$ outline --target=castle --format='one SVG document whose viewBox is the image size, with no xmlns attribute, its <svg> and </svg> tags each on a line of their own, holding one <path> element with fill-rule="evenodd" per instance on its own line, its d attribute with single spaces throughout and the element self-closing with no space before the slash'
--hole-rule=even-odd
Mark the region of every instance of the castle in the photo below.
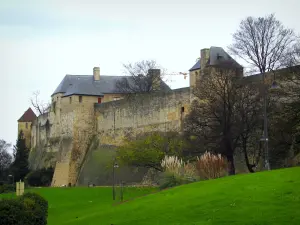
<svg viewBox="0 0 300 225">
<path fill-rule="evenodd" d="M 195 85 L 197 80 L 205 70 L 228 63 L 238 69 L 243 75 L 243 68 L 220 47 L 212 47 L 201 51 L 200 58 L 189 71 L 190 81 L 190 87 L 172 90 L 162 81 L 158 85 L 156 91 L 150 94 L 144 94 L 136 95 L 129 99 L 123 97 L 128 93 L 117 90 L 116 85 L 117 81 L 125 78 L 130 82 L 131 77 L 101 75 L 99 66 L 93 69 L 93 75 L 66 75 L 51 96 L 51 108 L 49 112 L 36 117 L 31 108 L 27 110 L 18 122 L 18 132 L 22 130 L 25 134 L 26 143 L 31 150 L 29 158 L 31 169 L 53 166 L 55 170 L 51 186 L 58 186 L 70 184 L 74 185 L 78 183 L 80 173 L 86 160 L 87 152 L 90 151 L 93 140 L 97 139 L 100 146 L 118 146 L 122 144 L 124 137 L 150 131 L 181 131 L 183 118 L 189 111 L 191 100 L 191 90 Z M 160 70 L 155 69 L 148 71 L 160 76 Z"/>
</svg>

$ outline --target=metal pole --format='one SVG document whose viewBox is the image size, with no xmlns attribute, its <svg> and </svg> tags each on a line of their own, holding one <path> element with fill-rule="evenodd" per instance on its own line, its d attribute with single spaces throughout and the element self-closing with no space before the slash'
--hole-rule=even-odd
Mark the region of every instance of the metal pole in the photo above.
<svg viewBox="0 0 300 225">
<path fill-rule="evenodd" d="M 115 200 L 115 162 L 113 165 L 113 200 Z"/>
<path fill-rule="evenodd" d="M 263 76 L 264 90 L 264 96 L 263 94 L 264 101 L 263 106 L 264 104 L 264 135 L 265 155 L 265 168 L 266 170 L 270 170 L 269 157 L 268 140 L 268 129 L 267 112 L 267 94 L 266 81 L 265 83 L 266 77 L 265 72 L 263 72 Z"/>
</svg>

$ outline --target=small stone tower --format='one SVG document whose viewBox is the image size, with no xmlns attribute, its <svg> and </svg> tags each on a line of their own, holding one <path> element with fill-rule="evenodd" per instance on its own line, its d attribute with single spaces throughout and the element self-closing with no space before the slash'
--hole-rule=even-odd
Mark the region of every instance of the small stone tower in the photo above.
<svg viewBox="0 0 300 225">
<path fill-rule="evenodd" d="M 212 71 L 214 67 L 222 67 L 227 68 L 234 69 L 237 71 L 239 76 L 243 76 L 243 67 L 232 58 L 224 49 L 220 47 L 216 47 L 212 46 L 213 47 L 201 49 L 200 52 L 200 57 L 197 61 L 195 65 L 189 70 L 190 76 L 190 86 L 191 88 L 195 87 L 197 82 L 200 78 L 202 76 L 205 74 L 210 74 Z"/>
<path fill-rule="evenodd" d="M 22 115 L 18 121 L 18 134 L 22 131 L 24 135 L 27 148 L 30 149 L 31 147 L 31 126 L 33 121 L 37 118 L 35 114 L 31 108 L 27 108 L 29 109 Z"/>
</svg>

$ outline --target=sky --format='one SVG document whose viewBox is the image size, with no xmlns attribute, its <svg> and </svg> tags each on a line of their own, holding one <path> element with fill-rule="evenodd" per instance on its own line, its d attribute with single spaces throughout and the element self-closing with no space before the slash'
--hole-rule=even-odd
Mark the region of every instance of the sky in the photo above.
<svg viewBox="0 0 300 225">
<path fill-rule="evenodd" d="M 17 121 L 30 106 L 30 99 L 35 91 L 40 91 L 40 99 L 44 102 L 50 102 L 50 96 L 66 74 L 92 75 L 93 67 L 99 66 L 102 75 L 123 75 L 123 63 L 136 62 L 142 60 L 155 60 L 170 73 L 188 72 L 200 55 L 200 49 L 215 46 L 226 48 L 232 43 L 232 35 L 238 28 L 240 22 L 248 16 L 263 16 L 273 13 L 286 26 L 300 33 L 300 15 L 298 11 L 300 4 L 300 0 L 254 0 L 250 1 L 230 0 L 225 1 L 217 0 L 212 1 L 192 0 L 179 1 L 175 0 L 126 0 L 81 0 L 53 0 L 49 1 L 39 0 L 0 0 L 0 94 L 2 98 L 0 114 L 0 138 L 15 145 L 17 137 Z M 167 76 L 167 81 L 172 89 L 189 86 L 189 80 L 179 76 Z"/>
</svg>

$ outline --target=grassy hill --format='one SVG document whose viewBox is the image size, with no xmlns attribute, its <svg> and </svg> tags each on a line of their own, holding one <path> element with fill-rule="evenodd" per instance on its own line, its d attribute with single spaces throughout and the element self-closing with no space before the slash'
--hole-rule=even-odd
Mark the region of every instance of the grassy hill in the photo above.
<svg viewBox="0 0 300 225">
<path fill-rule="evenodd" d="M 294 168 L 228 177 L 214 180 L 195 183 L 174 188 L 157 193 L 149 195 L 114 206 L 112 204 L 110 188 L 72 188 L 68 189 L 56 188 L 34 189 L 49 200 L 49 224 L 92 225 L 92 224 L 115 225 L 135 225 L 139 224 L 156 225 L 179 225 L 226 224 L 263 225 L 278 224 L 296 225 L 300 224 L 300 167 Z M 132 188 L 127 190 L 124 196 L 128 199 L 148 193 L 153 192 L 153 189 L 140 189 Z"/>
</svg>

